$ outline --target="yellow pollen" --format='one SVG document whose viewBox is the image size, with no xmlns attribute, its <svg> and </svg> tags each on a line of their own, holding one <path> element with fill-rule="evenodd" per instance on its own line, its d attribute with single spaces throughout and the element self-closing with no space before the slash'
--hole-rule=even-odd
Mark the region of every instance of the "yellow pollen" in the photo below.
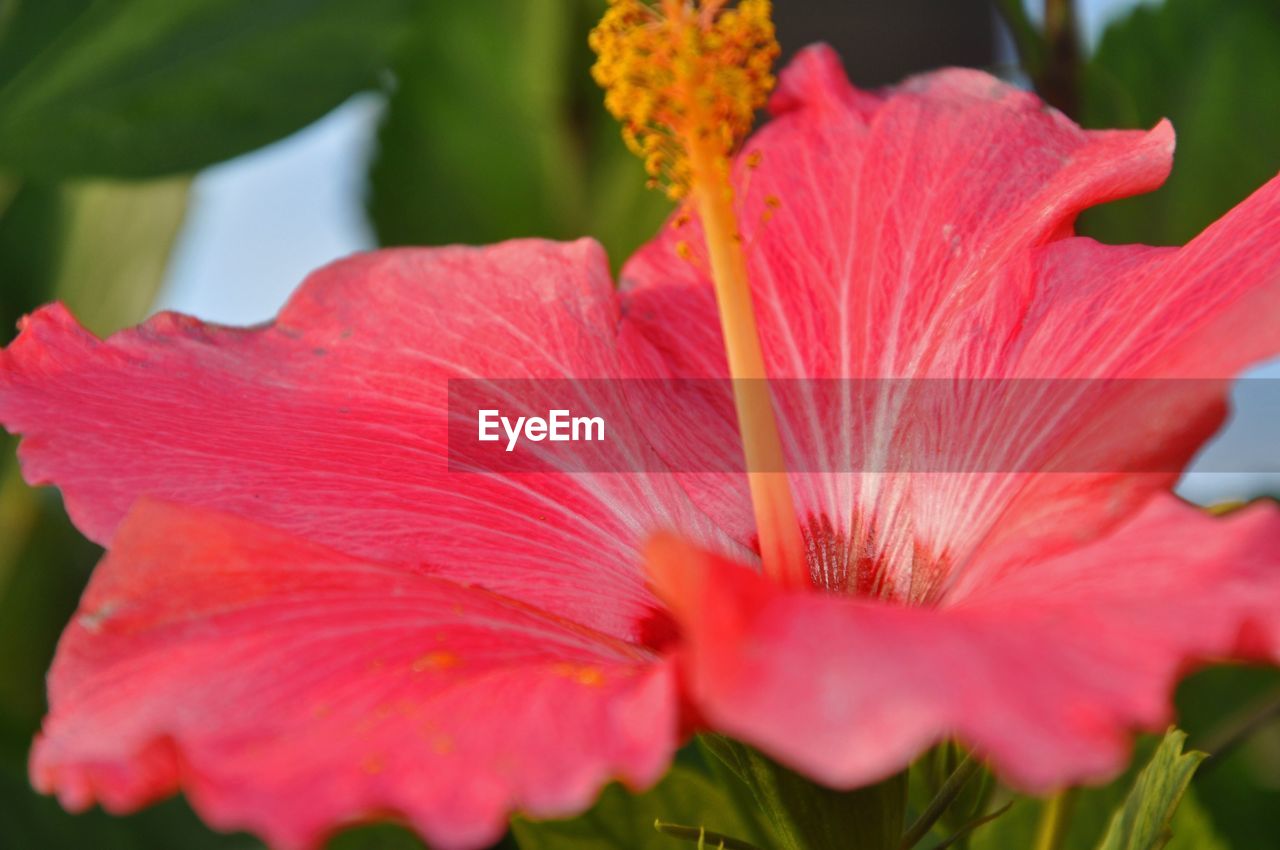
<svg viewBox="0 0 1280 850">
<path fill-rule="evenodd" d="M 598 57 L 591 74 L 606 92 L 605 106 L 623 125 L 622 135 L 629 148 L 643 159 L 652 186 L 663 187 L 673 200 L 687 195 L 694 177 L 687 147 L 692 139 L 708 144 L 724 159 L 744 140 L 775 82 L 771 67 L 778 53 L 769 0 L 742 0 L 736 8 L 726 8 L 725 0 L 610 0 L 610 6 L 588 41 Z"/>
<path fill-rule="evenodd" d="M 433 651 L 418 658 L 411 665 L 412 672 L 423 672 L 429 670 L 442 670 L 454 668 L 460 665 L 461 661 L 455 654 L 447 651 Z"/>
<path fill-rule="evenodd" d="M 767 195 L 764 199 L 766 209 L 761 213 L 760 217 L 761 223 L 767 223 L 772 219 L 775 212 L 781 205 L 780 199 L 773 195 Z"/>
<path fill-rule="evenodd" d="M 610 0 L 609 8 L 589 40 L 598 57 L 592 74 L 605 91 L 605 106 L 623 124 L 622 135 L 629 147 L 642 157 L 651 183 L 664 186 L 672 199 L 690 197 L 702 223 L 709 269 L 715 288 L 755 517 L 763 572 L 791 587 L 810 583 L 803 539 L 794 507 L 757 326 L 730 175 L 730 158 L 744 139 L 775 81 L 771 67 L 778 53 L 768 0 L 743 0 L 734 8 L 726 8 L 726 0 L 660 0 L 656 5 L 640 0 Z M 675 245 L 677 255 L 692 263 L 693 251 L 682 240 Z M 761 157 L 754 151 L 744 159 L 749 170 L 759 165 Z"/>
<path fill-rule="evenodd" d="M 604 684 L 605 678 L 603 672 L 597 668 L 587 665 L 581 665 L 565 662 L 556 665 L 553 670 L 559 675 L 572 680 L 584 686 L 591 687 L 598 687 Z"/>
</svg>

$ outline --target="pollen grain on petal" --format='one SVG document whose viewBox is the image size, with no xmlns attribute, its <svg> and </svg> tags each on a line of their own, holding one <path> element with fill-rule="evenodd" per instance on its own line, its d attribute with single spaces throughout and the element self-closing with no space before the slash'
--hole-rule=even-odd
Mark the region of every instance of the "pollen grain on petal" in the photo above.
<svg viewBox="0 0 1280 850">
<path fill-rule="evenodd" d="M 415 659 L 411 666 L 413 672 L 418 673 L 433 670 L 445 670 L 458 667 L 461 663 L 461 659 L 453 653 L 445 650 L 437 650 L 425 654 Z"/>
<path fill-rule="evenodd" d="M 588 687 L 598 687 L 604 684 L 605 680 L 603 672 L 598 668 L 593 666 L 566 662 L 555 665 L 554 672 L 579 684 Z"/>
<path fill-rule="evenodd" d="M 120 607 L 118 603 L 113 601 L 109 601 L 100 605 L 94 611 L 86 611 L 78 616 L 76 622 L 87 631 L 94 633 L 101 631 L 103 625 L 117 613 Z"/>
</svg>

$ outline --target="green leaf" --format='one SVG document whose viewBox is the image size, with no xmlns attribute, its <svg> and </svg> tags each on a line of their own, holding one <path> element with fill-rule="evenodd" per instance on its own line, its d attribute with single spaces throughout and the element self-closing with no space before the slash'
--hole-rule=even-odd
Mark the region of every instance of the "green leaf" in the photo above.
<svg viewBox="0 0 1280 850">
<path fill-rule="evenodd" d="M 677 764 L 656 787 L 642 794 L 630 794 L 616 784 L 607 788 L 595 806 L 581 817 L 563 821 L 533 821 L 517 817 L 513 822 L 512 831 L 521 850 L 676 850 L 693 846 L 671 836 L 659 833 L 654 826 L 656 820 L 698 827 L 743 839 L 762 847 L 767 845 L 750 822 L 739 815 L 728 796 L 700 772 Z"/>
<path fill-rule="evenodd" d="M 172 248 L 184 219 L 190 179 L 180 177 L 137 183 L 98 181 L 68 184 L 62 188 L 64 218 L 60 253 L 52 285 L 52 295 L 65 303 L 92 330 L 103 335 L 137 322 L 150 308 L 162 282 Z"/>
<path fill-rule="evenodd" d="M 720 736 L 703 734 L 699 739 L 710 752 L 725 763 L 753 792 L 760 808 L 768 815 L 780 847 L 786 850 L 845 850 L 851 846 L 861 850 L 897 850 L 904 832 L 908 781 L 906 771 L 874 785 L 847 791 L 837 791 L 817 784 L 766 757 L 752 748 Z"/>
<path fill-rule="evenodd" d="M 0 451 L 5 452 L 0 458 L 0 598 L 3 598 L 7 581 L 39 516 L 39 503 L 21 476 L 20 469 L 14 457 L 19 440 L 6 433 L 0 441 Z"/>
<path fill-rule="evenodd" d="M 18 193 L 21 187 L 21 183 L 16 179 L 0 175 L 0 218 L 8 210 L 9 206 Z"/>
<path fill-rule="evenodd" d="M 53 298 L 52 290 L 64 217 L 63 194 L 58 189 L 29 184 L 16 188 L 0 222 L 0 277 L 4 282 L 0 289 L 0 341 L 7 344 L 12 336 L 19 317 Z"/>
<path fill-rule="evenodd" d="M 353 93 L 374 84 L 414 3 L 410 0 L 309 0 L 4 0 L 0 14 L 0 167 L 27 176 L 97 175 L 139 177 L 190 171 L 277 140 L 318 118 Z"/>
<path fill-rule="evenodd" d="M 1210 667 L 1191 676 L 1179 686 L 1176 703 L 1179 720 L 1197 746 L 1211 753 L 1211 759 L 1198 772 L 1193 784 L 1197 797 L 1232 850 L 1276 850 L 1276 812 L 1280 810 L 1280 717 L 1255 731 L 1243 742 L 1224 753 L 1218 748 L 1246 716 L 1252 718 L 1261 706 L 1272 703 L 1280 688 L 1280 670 L 1242 665 Z"/>
<path fill-rule="evenodd" d="M 1179 730 L 1171 730 L 1165 737 L 1152 759 L 1139 775 L 1123 806 L 1114 813 L 1107 831 L 1098 845 L 1098 850 L 1159 850 L 1167 845 L 1172 836 L 1171 823 L 1175 812 L 1197 768 L 1205 756 L 1200 753 L 1182 753 L 1187 734 Z"/>
<path fill-rule="evenodd" d="M 1123 775 L 1105 786 L 1076 789 L 1069 813 L 1069 825 L 1059 850 L 1093 850 L 1107 830 L 1116 811 L 1123 806 L 1139 776 L 1138 765 L 1151 761 L 1168 741 L 1145 737 L 1139 744 L 1131 768 Z M 1034 846 L 1037 828 L 1045 809 L 1044 800 L 1018 797 L 1007 814 L 975 831 L 969 841 L 969 850 L 1006 850 Z M 1177 850 L 1223 850 L 1221 841 L 1214 833 L 1211 823 L 1192 791 L 1188 789 L 1170 822 L 1175 840 L 1168 846 Z"/>
<path fill-rule="evenodd" d="M 89 329 L 103 335 L 139 321 L 150 307 L 161 284 L 169 255 L 183 219 L 190 182 L 186 177 L 138 183 L 91 181 L 48 187 L 31 184 L 23 187 L 0 223 L 0 276 L 6 283 L 0 298 L 0 320 L 11 329 L 19 316 L 50 300 L 63 300 Z M 26 544 L 41 511 L 61 511 L 56 504 L 41 505 L 36 493 L 21 482 L 13 456 L 13 439 L 0 441 L 6 451 L 0 457 L 0 599 L 11 572 L 26 555 Z M 33 682 L 32 695 L 42 691 L 39 679 Z"/>
<path fill-rule="evenodd" d="M 1273 0 L 1169 0 L 1161 5 L 1144 5 L 1106 31 L 1095 57 L 1086 68 L 1081 107 L 1085 124 L 1097 127 L 1150 127 L 1163 117 L 1171 118 L 1178 135 L 1174 169 L 1166 186 L 1151 195 L 1110 204 L 1089 213 L 1082 219 L 1083 230 L 1111 242 L 1136 241 L 1157 244 L 1182 244 L 1280 171 L 1280 62 L 1280 5 Z"/>
<path fill-rule="evenodd" d="M 934 747 L 917 759 L 910 769 L 908 807 L 912 825 L 948 788 L 948 782 L 965 761 L 966 751 L 954 742 L 945 742 Z M 982 767 L 961 786 L 954 799 L 946 806 L 930 834 L 941 839 L 953 834 L 987 812 L 995 783 L 989 771 Z"/>
<path fill-rule="evenodd" d="M 1172 837 L 1164 850 L 1231 850 L 1225 840 L 1217 835 L 1209 815 L 1200 803 L 1192 788 L 1188 788 L 1174 815 L 1172 823 Z"/>
<path fill-rule="evenodd" d="M 375 824 L 350 828 L 333 837 L 326 845 L 326 850 L 425 850 L 425 846 L 414 833 L 404 827 L 388 824 Z"/>
<path fill-rule="evenodd" d="M 380 133 L 380 148 L 372 171 L 370 212 L 382 244 L 488 243 L 514 237 L 539 236 L 564 239 L 590 235 L 602 240 L 616 263 L 655 231 L 669 206 L 659 193 L 646 189 L 642 164 L 625 150 L 616 124 L 602 109 L 603 94 L 590 81 L 587 33 L 605 6 L 602 0 L 495 0 L 489 3 L 439 3 L 419 22 L 395 70 L 398 83 Z"/>
</svg>

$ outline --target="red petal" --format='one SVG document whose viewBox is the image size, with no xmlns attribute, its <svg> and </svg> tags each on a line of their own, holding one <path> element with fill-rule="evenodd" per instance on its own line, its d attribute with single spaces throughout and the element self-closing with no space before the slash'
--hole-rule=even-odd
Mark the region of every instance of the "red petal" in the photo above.
<svg viewBox="0 0 1280 850">
<path fill-rule="evenodd" d="M 774 378 L 937 378 L 959 382 L 952 407 L 923 406 L 918 399 L 886 398 L 868 406 L 852 388 L 847 406 L 827 395 L 782 411 L 781 430 L 795 469 L 841 471 L 876 458 L 976 455 L 975 475 L 793 476 L 800 512 L 829 520 L 838 535 L 871 528 L 877 539 L 860 541 L 881 561 L 909 562 L 917 546 L 954 565 L 970 560 L 980 548 L 1008 547 L 997 560 L 1011 561 L 1101 533 L 1172 482 L 1180 468 L 1222 420 L 1226 381 L 1248 365 L 1280 351 L 1280 177 L 1272 181 L 1183 250 L 1105 246 L 1071 236 L 1076 215 L 1089 206 L 1155 188 L 1169 171 L 1174 135 L 1166 122 L 1147 132 L 1086 132 L 1030 96 L 978 71 L 952 70 L 917 78 L 876 97 L 850 87 L 832 53 L 821 47 L 807 50 L 785 71 L 773 107 L 777 117 L 750 140 L 737 166 L 740 216 L 769 371 Z M 724 375 L 723 355 L 706 263 L 681 260 L 676 243 L 702 244 L 697 220 L 671 225 L 625 268 L 627 333 L 655 344 L 673 374 Z M 1003 411 L 993 440 L 978 434 L 964 378 L 1053 378 L 1098 380 L 1085 391 L 1065 380 L 1037 402 Z M 1158 428 L 1149 408 L 1107 391 L 1107 379 L 1206 378 L 1161 390 Z M 724 500 L 741 483 L 713 480 L 702 500 L 739 534 L 750 527 L 742 499 Z M 702 455 L 732 442 L 724 431 L 663 450 Z M 1148 475 L 1078 474 L 1136 469 Z M 1042 411 L 1057 411 L 1058 421 L 1046 427 Z M 1078 473 L 1038 477 L 1041 468 Z"/>
<path fill-rule="evenodd" d="M 1016 787 L 1032 792 L 1111 776 L 1125 766 L 1131 729 L 1159 729 L 1169 721 L 1171 686 L 1191 662 L 1233 656 L 1280 658 L 1280 510 L 1263 504 L 1221 521 L 1168 498 L 1155 501 L 1111 536 L 939 608 L 906 607 L 842 596 L 783 592 L 751 571 L 667 538 L 651 547 L 650 570 L 664 598 L 671 599 L 684 632 L 683 672 L 696 705 L 712 726 L 754 744 L 819 781 L 841 787 L 857 786 L 893 774 L 931 743 L 953 735 L 974 748 Z"/>
<path fill-rule="evenodd" d="M 604 256 L 596 244 L 520 241 L 482 249 L 395 250 L 354 257 L 313 274 L 272 325 L 235 331 L 169 313 L 99 343 L 57 305 L 27 318 L 20 337 L 0 355 L 0 422 L 27 437 L 20 451 L 28 481 L 58 484 L 79 528 L 106 545 L 134 499 L 145 495 L 244 515 L 356 555 L 388 563 L 417 564 L 504 592 L 623 638 L 637 637 L 656 606 L 640 575 L 639 541 L 652 528 L 678 527 L 714 540 L 714 533 L 675 483 L 661 476 L 529 474 L 502 476 L 448 472 L 448 378 L 611 378 L 626 374 L 615 345 L 619 311 Z"/>
<path fill-rule="evenodd" d="M 512 808 L 538 816 L 561 816 L 582 810 L 611 777 L 642 787 L 660 777 L 676 744 L 675 704 L 669 667 L 637 649 L 493 593 L 358 560 L 244 520 L 193 509 L 142 502 L 121 527 L 60 646 L 50 680 L 51 711 L 31 758 L 35 784 L 78 811 L 96 801 L 113 811 L 129 811 L 182 788 L 205 819 L 220 829 L 251 829 L 282 850 L 316 847 L 336 825 L 373 817 L 400 816 L 441 850 L 486 846 L 502 833 Z"/>
</svg>

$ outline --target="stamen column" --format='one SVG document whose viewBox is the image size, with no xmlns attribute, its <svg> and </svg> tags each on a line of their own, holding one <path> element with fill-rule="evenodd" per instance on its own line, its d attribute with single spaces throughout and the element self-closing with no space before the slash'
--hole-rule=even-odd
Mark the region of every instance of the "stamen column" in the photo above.
<svg viewBox="0 0 1280 850">
<path fill-rule="evenodd" d="M 694 196 L 704 231 L 734 394 L 735 404 L 744 451 L 762 561 L 766 572 L 787 585 L 802 586 L 809 581 L 802 537 L 790 488 L 747 276 L 747 268 L 733 205 L 733 195 L 723 157 L 708 153 L 697 143 L 689 147 Z"/>
<path fill-rule="evenodd" d="M 735 8 L 727 8 L 724 0 L 663 0 L 657 8 L 639 0 L 611 0 L 610 9 L 592 34 L 591 45 L 599 57 L 592 74 L 606 91 L 605 105 L 623 124 L 623 137 L 634 152 L 643 158 L 654 185 L 663 186 L 673 200 L 692 196 L 702 223 L 726 348 L 764 572 L 786 585 L 801 586 L 809 582 L 804 543 L 790 488 L 749 285 L 747 265 L 737 222 L 729 159 L 748 132 L 774 81 L 770 68 L 778 50 L 767 0 L 744 0 Z"/>
</svg>

